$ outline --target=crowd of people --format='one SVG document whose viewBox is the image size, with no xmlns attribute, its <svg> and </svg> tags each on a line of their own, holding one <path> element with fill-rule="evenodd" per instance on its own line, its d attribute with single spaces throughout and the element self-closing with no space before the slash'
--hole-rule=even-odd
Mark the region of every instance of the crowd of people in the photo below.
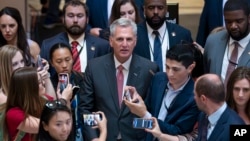
<svg viewBox="0 0 250 141">
<path fill-rule="evenodd" d="M 19 11 L 12 7 L 5 7 L 0 10 L 0 123 L 0 140 L 7 141 L 47 141 L 51 140 L 66 141 L 201 141 L 230 141 L 230 125 L 250 125 L 250 43 L 250 9 L 248 0 L 228 0 L 223 3 L 223 9 L 221 13 L 224 23 L 224 28 L 220 21 L 217 27 L 210 27 L 206 29 L 206 33 L 199 32 L 200 40 L 193 41 L 190 30 L 179 25 L 167 22 L 166 17 L 168 9 L 166 0 L 102 0 L 103 6 L 95 0 L 87 0 L 86 4 L 78 0 L 70 0 L 65 3 L 62 12 L 62 21 L 65 31 L 43 41 L 40 47 L 35 41 L 27 38 Z M 149 128 L 133 127 L 134 119 L 138 118 L 146 119 L 153 123 Z M 68 84 L 62 91 L 60 85 L 60 75 L 65 76 Z M 207 13 L 206 9 L 211 1 L 205 1 L 202 17 Z M 52 0 L 42 1 L 52 7 Z M 201 19 L 199 30 L 206 24 Z M 42 65 L 37 65 L 39 60 Z"/>
</svg>

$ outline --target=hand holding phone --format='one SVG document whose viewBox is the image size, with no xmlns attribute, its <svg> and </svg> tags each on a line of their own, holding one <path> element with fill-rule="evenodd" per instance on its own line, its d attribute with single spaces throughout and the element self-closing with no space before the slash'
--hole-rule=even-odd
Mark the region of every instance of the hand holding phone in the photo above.
<svg viewBox="0 0 250 141">
<path fill-rule="evenodd" d="M 42 61 L 42 57 L 41 59 L 40 55 L 37 55 L 37 58 L 36 67 L 40 69 L 38 70 L 43 70 L 44 66 Z"/>
<path fill-rule="evenodd" d="M 62 93 L 65 88 L 66 88 L 69 83 L 69 75 L 66 73 L 59 73 L 58 76 L 58 89 L 60 89 L 60 93 Z"/>
<path fill-rule="evenodd" d="M 124 96 L 126 99 L 127 100 L 130 102 L 132 102 L 131 94 L 128 89 L 127 91 L 126 89 Z"/>
<path fill-rule="evenodd" d="M 133 128 L 143 129 L 147 128 L 148 129 L 152 129 L 153 127 L 153 120 L 151 119 L 138 118 L 134 118 L 133 123 Z"/>
<path fill-rule="evenodd" d="M 94 119 L 101 120 L 101 114 L 99 113 L 95 113 L 93 114 L 83 114 L 84 125 L 89 126 L 97 126 L 97 121 Z"/>
</svg>

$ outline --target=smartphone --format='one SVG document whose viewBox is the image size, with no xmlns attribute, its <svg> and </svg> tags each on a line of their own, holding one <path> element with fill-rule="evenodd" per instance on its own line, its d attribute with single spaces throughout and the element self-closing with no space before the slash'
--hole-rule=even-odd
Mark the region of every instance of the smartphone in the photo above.
<svg viewBox="0 0 250 141">
<path fill-rule="evenodd" d="M 148 129 L 152 129 L 153 125 L 153 120 L 151 119 L 138 118 L 134 118 L 133 121 L 133 128 L 143 129 L 148 128 Z"/>
<path fill-rule="evenodd" d="M 130 102 L 132 101 L 131 95 L 129 91 L 130 90 L 126 90 L 124 96 L 126 99 L 127 100 Z"/>
<path fill-rule="evenodd" d="M 60 89 L 60 93 L 62 93 L 65 88 L 66 88 L 69 83 L 69 75 L 66 73 L 59 73 L 58 76 L 58 88 Z"/>
<path fill-rule="evenodd" d="M 42 57 L 41 59 L 40 55 L 37 55 L 37 59 L 36 66 L 38 69 L 39 67 L 41 71 L 42 70 L 44 66 L 42 62 Z"/>
<path fill-rule="evenodd" d="M 101 114 L 97 113 L 98 114 L 83 114 L 84 125 L 89 126 L 96 126 L 97 125 L 97 121 L 95 119 L 101 120 Z"/>
</svg>

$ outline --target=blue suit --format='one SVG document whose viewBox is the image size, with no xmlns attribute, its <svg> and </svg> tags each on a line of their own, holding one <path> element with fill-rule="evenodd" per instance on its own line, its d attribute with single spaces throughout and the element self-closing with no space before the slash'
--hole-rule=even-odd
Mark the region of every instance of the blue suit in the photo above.
<svg viewBox="0 0 250 141">
<path fill-rule="evenodd" d="M 240 118 L 238 114 L 227 106 L 227 107 L 217 122 L 217 123 L 214 128 L 207 141 L 229 141 L 230 139 L 230 125 L 235 124 L 245 124 L 243 120 Z M 201 140 L 201 136 L 202 130 L 204 125 L 203 125 L 205 117 L 206 116 L 205 113 L 201 113 L 198 125 L 198 136 L 197 141 L 203 141 Z"/>
<path fill-rule="evenodd" d="M 195 103 L 193 89 L 194 91 L 194 83 L 191 77 L 190 79 L 184 87 L 182 91 L 176 96 L 168 109 L 168 113 L 164 121 L 158 120 L 160 128 L 163 133 L 171 134 L 172 135 L 183 134 L 191 132 L 193 129 L 194 125 L 197 121 L 197 117 L 200 113 Z M 160 72 L 156 73 L 152 80 L 152 84 L 150 93 L 146 100 L 146 105 L 147 103 L 148 110 L 154 117 L 158 117 L 164 96 L 167 88 L 168 80 L 165 72 Z M 148 133 L 146 141 L 152 141 L 153 136 L 149 133 Z"/>
<path fill-rule="evenodd" d="M 108 27 L 109 27 L 108 16 L 107 10 L 108 4 L 108 0 L 86 0 L 86 5 L 88 6 L 89 10 L 89 22 L 88 24 L 92 27 L 99 27 L 103 29 L 104 29 Z"/>
<path fill-rule="evenodd" d="M 138 23 L 137 39 L 137 43 L 133 53 L 135 53 L 150 60 L 150 44 L 149 42 L 146 24 L 146 22 L 145 21 L 139 24 Z M 166 22 L 167 26 L 169 39 L 169 43 L 170 47 L 171 47 L 179 43 L 181 43 L 182 40 L 184 40 L 188 42 L 193 42 L 190 31 L 176 24 L 171 24 L 173 23 Z M 163 56 L 164 58 L 166 57 L 164 56 Z"/>
<path fill-rule="evenodd" d="M 89 26 L 93 28 L 94 27 L 98 27 L 104 29 L 108 28 L 109 27 L 109 23 L 107 10 L 108 4 L 108 0 L 86 0 L 86 5 L 88 6 L 89 10 Z M 139 13 L 143 20 L 143 6 L 144 0 L 135 0 L 135 2 L 138 8 Z"/>
<path fill-rule="evenodd" d="M 85 37 L 87 49 L 87 59 L 90 60 L 90 59 L 104 55 L 110 52 L 110 48 L 109 44 L 106 40 L 95 37 L 87 33 L 86 32 Z M 63 43 L 69 46 L 70 46 L 68 36 L 66 32 L 62 32 L 53 37 L 47 39 L 42 42 L 41 51 L 40 53 L 42 58 L 46 59 L 48 61 L 50 60 L 49 55 L 51 47 L 57 43 Z M 50 68 L 49 72 L 53 74 L 51 74 L 52 76 L 55 72 L 54 68 L 50 67 Z"/>
<path fill-rule="evenodd" d="M 196 40 L 200 45 L 204 47 L 206 40 L 211 31 L 215 28 L 221 26 L 223 26 L 223 0 L 204 0 L 204 5 L 202 13 L 200 17 L 200 19 L 198 31 L 197 35 Z"/>
</svg>

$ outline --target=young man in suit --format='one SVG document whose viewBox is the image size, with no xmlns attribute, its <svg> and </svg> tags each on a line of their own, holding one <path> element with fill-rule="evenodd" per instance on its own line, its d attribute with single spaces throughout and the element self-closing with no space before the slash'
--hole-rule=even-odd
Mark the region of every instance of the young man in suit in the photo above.
<svg viewBox="0 0 250 141">
<path fill-rule="evenodd" d="M 193 52 L 192 47 L 195 47 L 191 44 L 186 45 L 184 44 L 179 44 L 169 49 L 166 56 L 166 72 L 160 72 L 156 73 L 152 80 L 151 91 L 147 98 L 145 105 L 142 99 L 138 95 L 139 102 L 135 103 L 125 100 L 125 104 L 128 106 L 132 113 L 137 115 L 142 118 L 149 118 L 152 116 L 157 117 L 160 128 L 162 132 L 168 134 L 172 135 L 183 134 L 188 133 L 193 130 L 194 125 L 197 121 L 197 117 L 200 113 L 197 107 L 193 96 L 194 82 L 191 76 L 191 74 L 195 66 L 195 60 Z M 148 134 L 146 140 L 147 141 L 152 141 L 153 137 L 151 134 Z"/>
<path fill-rule="evenodd" d="M 53 37 L 50 38 L 43 41 L 41 48 L 41 57 L 49 61 L 50 60 L 49 55 L 50 50 L 53 45 L 57 43 L 64 43 L 68 45 L 73 47 L 73 41 L 77 41 L 78 43 L 76 47 L 77 49 L 77 55 L 74 60 L 80 59 L 80 72 L 84 72 L 87 64 L 87 61 L 93 58 L 101 56 L 110 52 L 110 50 L 109 43 L 105 40 L 95 37 L 86 32 L 86 28 L 88 21 L 89 18 L 87 6 L 85 4 L 78 0 L 72 0 L 70 1 L 64 5 L 63 11 L 63 15 L 64 15 L 63 21 L 66 31 L 58 34 Z M 50 69 L 51 75 L 55 73 L 54 68 Z M 72 47 L 72 51 L 73 53 L 73 49 Z"/>
<path fill-rule="evenodd" d="M 250 11 L 247 0 L 230 0 L 225 3 L 224 10 L 224 17 L 226 26 L 226 30 L 225 30 L 209 35 L 205 45 L 204 56 L 204 68 L 206 73 L 214 73 L 220 76 L 226 86 L 227 79 L 235 68 L 241 66 L 250 66 L 250 54 L 249 56 L 250 48 L 250 42 L 249 44 L 250 36 L 249 32 L 250 16 Z"/>
<path fill-rule="evenodd" d="M 152 61 L 158 62 L 157 63 L 159 67 L 160 67 L 161 71 L 166 71 L 164 66 L 165 64 L 165 57 L 168 49 L 182 41 L 186 41 L 191 43 L 193 42 L 190 31 L 176 24 L 173 24 L 166 21 L 167 5 L 167 1 L 165 0 L 145 0 L 144 3 L 144 9 L 145 21 L 139 24 L 138 23 L 137 44 L 135 48 L 133 52 Z M 156 31 L 158 31 L 158 37 L 160 41 L 159 51 L 156 51 L 156 45 L 154 45 L 157 38 L 156 37 Z M 159 58 L 160 63 L 155 59 Z"/>
<path fill-rule="evenodd" d="M 123 87 L 127 85 L 134 86 L 138 91 L 143 99 L 146 97 L 148 88 L 154 73 L 157 72 L 158 68 L 156 64 L 144 58 L 132 53 L 136 43 L 137 26 L 134 22 L 125 18 L 120 18 L 112 23 L 110 27 L 111 34 L 110 37 L 110 45 L 113 49 L 113 53 L 102 56 L 89 61 L 85 72 L 84 81 L 84 92 L 80 97 L 79 106 L 80 113 L 89 113 L 97 110 L 104 112 L 108 120 L 107 127 L 108 134 L 107 135 L 107 141 L 115 141 L 119 140 L 128 141 L 144 141 L 145 135 L 145 131 L 132 128 L 133 117 L 137 117 L 130 112 L 128 108 L 123 104 L 122 99 L 124 91 Z M 95 140 L 97 136 L 91 128 L 85 126 L 84 135 L 88 141 Z"/>
<path fill-rule="evenodd" d="M 202 112 L 200 115 L 199 119 L 198 128 L 198 136 L 197 141 L 205 141 L 203 140 L 212 141 L 229 141 L 230 135 L 230 125 L 245 124 L 243 120 L 241 119 L 237 113 L 228 107 L 225 101 L 225 96 L 224 85 L 222 81 L 218 75 L 214 74 L 205 74 L 197 79 L 195 86 L 194 93 L 195 93 L 194 97 L 198 107 Z"/>
</svg>

